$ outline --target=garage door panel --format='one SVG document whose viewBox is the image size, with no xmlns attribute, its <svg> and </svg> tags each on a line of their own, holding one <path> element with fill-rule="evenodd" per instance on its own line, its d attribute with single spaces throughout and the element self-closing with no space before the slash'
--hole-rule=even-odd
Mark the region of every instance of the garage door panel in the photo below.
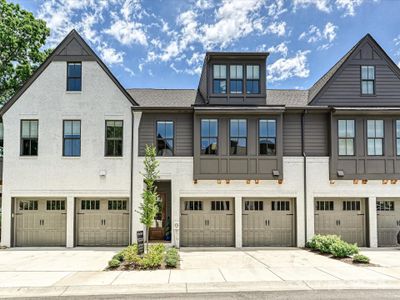
<svg viewBox="0 0 400 300">
<path fill-rule="evenodd" d="M 400 231 L 400 199 L 396 198 L 377 198 L 377 215 L 378 237 L 378 246 L 383 247 L 389 247 L 398 246 L 397 240 L 397 236 Z"/>
</svg>

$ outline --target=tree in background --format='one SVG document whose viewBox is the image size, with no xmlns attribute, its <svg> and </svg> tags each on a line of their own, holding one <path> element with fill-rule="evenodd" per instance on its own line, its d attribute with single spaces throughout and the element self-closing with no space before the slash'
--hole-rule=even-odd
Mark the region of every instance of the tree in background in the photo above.
<svg viewBox="0 0 400 300">
<path fill-rule="evenodd" d="M 139 207 L 140 221 L 146 228 L 146 247 L 148 252 L 149 246 L 149 234 L 150 228 L 154 221 L 159 209 L 157 203 L 159 201 L 159 197 L 157 191 L 157 187 L 155 186 L 155 182 L 158 178 L 158 167 L 159 163 L 156 159 L 156 148 L 153 146 L 146 145 L 145 151 L 144 168 L 144 173 L 142 173 L 144 180 L 145 185 L 144 190 L 142 194 L 143 201 Z"/>
<path fill-rule="evenodd" d="M 7 3 L 6 0 L 0 0 L 0 106 L 2 106 L 23 84 L 46 58 L 51 51 L 50 49 L 42 50 L 41 49 L 50 33 L 50 29 L 46 27 L 45 21 L 35 18 L 31 12 L 21 9 L 19 5 L 11 3 Z"/>
</svg>

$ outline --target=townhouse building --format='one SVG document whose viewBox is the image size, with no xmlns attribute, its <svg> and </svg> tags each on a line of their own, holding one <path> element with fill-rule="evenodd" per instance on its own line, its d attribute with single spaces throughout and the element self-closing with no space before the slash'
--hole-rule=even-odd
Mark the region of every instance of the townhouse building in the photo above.
<svg viewBox="0 0 400 300">
<path fill-rule="evenodd" d="M 368 33 L 308 90 L 267 90 L 266 71 L 268 53 L 250 52 L 206 52 L 198 89 L 125 89 L 76 31 L 72 31 L 60 44 L 38 70 L 0 111 L 4 128 L 4 141 L 1 244 L 5 246 L 122 246 L 136 241 L 136 231 L 143 230 L 138 213 L 144 184 L 142 173 L 146 145 L 155 145 L 159 163 L 160 177 L 156 184 L 159 195 L 159 212 L 150 231 L 150 240 L 165 241 L 179 247 L 235 247 L 302 246 L 315 234 L 337 234 L 347 241 L 366 247 L 396 246 L 400 226 L 400 98 L 400 69 Z"/>
</svg>

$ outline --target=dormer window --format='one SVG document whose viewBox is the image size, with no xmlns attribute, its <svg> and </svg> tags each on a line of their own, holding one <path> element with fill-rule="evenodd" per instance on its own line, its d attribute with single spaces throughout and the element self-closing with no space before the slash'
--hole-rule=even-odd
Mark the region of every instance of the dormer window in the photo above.
<svg viewBox="0 0 400 300">
<path fill-rule="evenodd" d="M 67 91 L 81 91 L 82 83 L 82 66 L 80 62 L 68 62 L 67 65 Z"/>
<path fill-rule="evenodd" d="M 249 94 L 259 94 L 260 92 L 260 69 L 259 65 L 247 65 L 246 70 L 246 93 Z"/>
<path fill-rule="evenodd" d="M 213 93 L 216 94 L 226 94 L 227 88 L 227 86 L 226 65 L 213 65 Z"/>
<path fill-rule="evenodd" d="M 361 66 L 361 91 L 362 95 L 374 95 L 375 93 L 375 67 L 373 66 Z"/>
<path fill-rule="evenodd" d="M 230 65 L 230 93 L 233 94 L 242 94 L 243 92 L 243 66 L 241 65 Z"/>
</svg>

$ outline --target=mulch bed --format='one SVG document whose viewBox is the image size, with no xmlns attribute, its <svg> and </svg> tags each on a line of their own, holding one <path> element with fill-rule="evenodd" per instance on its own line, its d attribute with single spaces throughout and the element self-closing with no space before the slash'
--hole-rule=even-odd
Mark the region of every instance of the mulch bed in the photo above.
<svg viewBox="0 0 400 300">
<path fill-rule="evenodd" d="M 159 270 L 173 270 L 180 269 L 180 265 L 178 262 L 178 264 L 175 268 L 166 266 L 164 263 L 160 266 L 158 268 L 148 269 L 142 269 L 138 267 L 133 264 L 125 262 L 121 262 L 121 264 L 119 267 L 115 268 L 108 267 L 107 266 L 106 271 L 140 271 Z"/>
<path fill-rule="evenodd" d="M 322 256 L 327 257 L 331 259 L 337 260 L 348 264 L 360 267 L 378 267 L 381 265 L 370 263 L 361 263 L 353 262 L 353 259 L 349 257 L 343 258 L 338 258 L 334 257 L 330 254 L 325 253 L 321 253 L 318 251 L 313 250 L 308 248 L 303 248 L 304 250 L 321 255 Z"/>
</svg>

